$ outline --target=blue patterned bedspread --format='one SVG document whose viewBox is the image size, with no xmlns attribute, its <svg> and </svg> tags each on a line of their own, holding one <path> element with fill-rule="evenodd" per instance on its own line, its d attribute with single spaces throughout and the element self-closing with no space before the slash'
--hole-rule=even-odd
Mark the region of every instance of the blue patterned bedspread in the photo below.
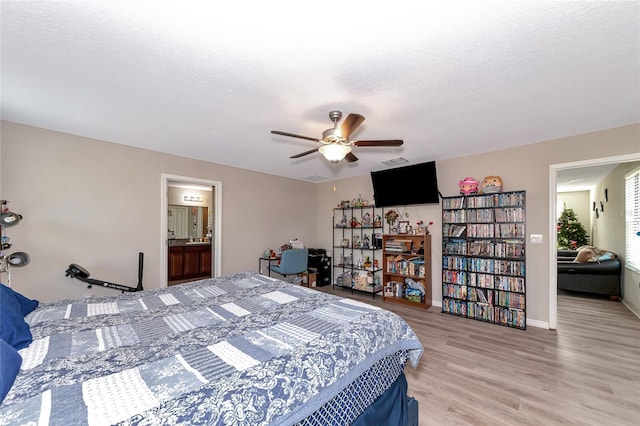
<svg viewBox="0 0 640 426">
<path fill-rule="evenodd" d="M 422 346 L 409 326 L 396 314 L 376 307 L 251 273 L 241 273 L 167 288 L 105 297 L 44 303 L 27 317 L 34 339 L 30 346 L 20 351 L 23 361 L 20 374 L 0 408 L 0 425 L 30 424 L 70 425 L 81 424 L 215 424 L 238 425 L 294 424 L 306 418 L 382 359 L 397 353 L 403 366 L 408 359 L 415 368 L 422 353 Z"/>
</svg>

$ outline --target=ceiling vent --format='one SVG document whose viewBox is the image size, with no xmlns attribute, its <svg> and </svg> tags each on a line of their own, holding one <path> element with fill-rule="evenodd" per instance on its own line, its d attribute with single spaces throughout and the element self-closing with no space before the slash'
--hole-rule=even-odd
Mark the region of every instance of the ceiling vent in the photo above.
<svg viewBox="0 0 640 426">
<path fill-rule="evenodd" d="M 396 166 L 402 164 L 408 163 L 408 160 L 404 158 L 400 157 L 396 157 L 398 158 L 395 158 L 383 161 L 382 163 L 388 166 Z"/>
</svg>

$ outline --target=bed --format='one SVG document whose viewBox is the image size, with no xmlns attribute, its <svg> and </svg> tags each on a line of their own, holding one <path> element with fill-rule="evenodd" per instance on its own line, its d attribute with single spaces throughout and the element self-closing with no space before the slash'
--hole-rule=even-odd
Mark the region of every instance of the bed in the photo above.
<svg viewBox="0 0 640 426">
<path fill-rule="evenodd" d="M 395 314 L 380 308 L 253 273 L 247 272 L 160 289 L 102 297 L 42 303 L 23 317 L 34 340 L 17 351 L 22 359 L 19 372 L 0 406 L 0 425 L 39 424 L 61 425 L 92 424 L 150 425 L 167 424 L 291 425 L 368 424 L 373 417 L 392 425 L 406 424 L 408 407 L 407 386 L 403 371 L 407 362 L 416 367 L 423 350 L 421 343 L 406 322 Z M 3 363 L 11 357 L 5 353 Z"/>
</svg>

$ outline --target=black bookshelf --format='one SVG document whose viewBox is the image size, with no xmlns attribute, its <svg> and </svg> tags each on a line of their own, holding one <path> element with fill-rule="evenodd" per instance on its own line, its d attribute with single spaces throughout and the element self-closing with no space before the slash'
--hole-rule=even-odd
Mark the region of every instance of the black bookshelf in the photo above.
<svg viewBox="0 0 640 426">
<path fill-rule="evenodd" d="M 442 198 L 443 233 L 442 244 L 443 249 L 442 278 L 442 312 L 520 329 L 526 329 L 526 260 L 525 256 L 526 240 L 526 195 L 524 190 L 491 194 L 463 195 Z"/>
</svg>

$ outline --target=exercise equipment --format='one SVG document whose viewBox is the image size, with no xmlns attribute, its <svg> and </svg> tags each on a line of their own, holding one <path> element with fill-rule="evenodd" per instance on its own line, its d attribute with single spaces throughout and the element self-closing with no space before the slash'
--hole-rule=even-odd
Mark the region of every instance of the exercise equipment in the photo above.
<svg viewBox="0 0 640 426">
<path fill-rule="evenodd" d="M 143 290 L 142 277 L 143 279 L 143 265 L 144 255 L 141 251 L 139 254 L 138 269 L 138 280 L 137 287 L 132 287 L 121 284 L 113 283 L 106 281 L 89 278 L 90 274 L 86 269 L 79 265 L 75 264 L 70 264 L 68 268 L 65 272 L 65 276 L 78 279 L 88 284 L 87 288 L 91 288 L 94 285 L 119 290 L 123 292 L 135 292 Z"/>
</svg>

